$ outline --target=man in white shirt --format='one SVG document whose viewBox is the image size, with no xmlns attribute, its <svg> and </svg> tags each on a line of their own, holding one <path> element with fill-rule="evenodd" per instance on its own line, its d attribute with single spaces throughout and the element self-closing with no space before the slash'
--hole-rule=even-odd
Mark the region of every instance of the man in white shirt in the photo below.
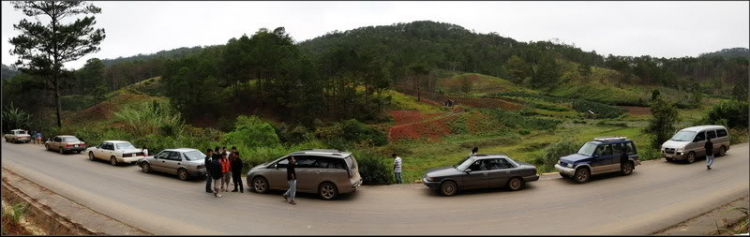
<svg viewBox="0 0 750 237">
<path fill-rule="evenodd" d="M 402 169 L 402 160 L 401 158 L 396 155 L 398 154 L 393 153 L 392 156 L 394 159 L 394 170 L 396 181 L 396 183 L 402 183 L 402 175 L 401 177 Z"/>
</svg>

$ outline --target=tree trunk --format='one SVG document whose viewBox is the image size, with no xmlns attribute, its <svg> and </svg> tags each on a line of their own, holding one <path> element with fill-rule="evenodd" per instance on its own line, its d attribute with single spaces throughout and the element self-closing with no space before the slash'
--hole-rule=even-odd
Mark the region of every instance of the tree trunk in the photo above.
<svg viewBox="0 0 750 237">
<path fill-rule="evenodd" d="M 59 79 L 56 74 L 53 79 L 54 81 L 55 88 L 54 89 L 54 94 L 56 102 L 56 110 L 57 122 L 58 128 L 62 128 L 61 117 L 61 105 Z"/>
</svg>

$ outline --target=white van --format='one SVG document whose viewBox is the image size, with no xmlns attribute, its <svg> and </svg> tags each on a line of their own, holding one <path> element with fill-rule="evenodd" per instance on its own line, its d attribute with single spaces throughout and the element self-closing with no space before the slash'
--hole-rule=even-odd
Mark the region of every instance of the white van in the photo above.
<svg viewBox="0 0 750 237">
<path fill-rule="evenodd" d="M 705 145 L 707 138 L 711 138 L 714 148 L 714 153 L 719 156 L 723 156 L 730 147 L 730 139 L 728 131 L 724 126 L 716 125 L 703 125 L 705 126 L 688 127 L 679 131 L 669 140 L 662 144 L 661 149 L 661 154 L 667 161 L 684 160 L 689 163 L 693 163 L 697 157 L 706 157 Z"/>
</svg>

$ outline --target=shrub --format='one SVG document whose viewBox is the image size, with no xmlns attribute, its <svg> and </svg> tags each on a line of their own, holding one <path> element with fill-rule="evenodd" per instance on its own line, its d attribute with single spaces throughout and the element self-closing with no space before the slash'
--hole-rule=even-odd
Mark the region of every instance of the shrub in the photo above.
<svg viewBox="0 0 750 237">
<path fill-rule="evenodd" d="M 370 150 L 362 150 L 353 152 L 358 165 L 359 172 L 363 180 L 363 184 L 371 185 L 388 184 L 393 183 L 393 171 L 391 166 L 390 159 L 381 156 Z"/>
<path fill-rule="evenodd" d="M 659 98 L 657 98 L 651 105 L 651 110 L 653 117 L 649 122 L 648 126 L 643 131 L 646 133 L 652 135 L 651 143 L 651 147 L 658 150 L 664 142 L 668 140 L 673 134 L 671 134 L 675 131 L 674 124 L 679 121 L 678 113 L 674 105 L 666 102 Z"/>
<path fill-rule="evenodd" d="M 560 157 L 561 157 L 576 153 L 580 147 L 578 143 L 577 145 L 572 139 L 565 138 L 547 147 L 544 151 L 544 155 L 542 160 L 543 162 L 543 170 L 551 170 L 558 161 Z"/>
<path fill-rule="evenodd" d="M 380 146 L 385 145 L 388 143 L 386 134 L 378 129 L 370 127 L 354 119 L 343 122 L 345 123 L 334 123 L 333 125 L 325 127 L 318 127 L 315 132 L 315 136 L 319 138 L 331 148 L 343 150 L 353 147 L 353 145 L 369 145 Z"/>
<path fill-rule="evenodd" d="M 724 101 L 720 102 L 711 108 L 704 116 L 700 123 L 705 124 L 721 124 L 721 120 L 726 120 L 725 125 L 729 128 L 747 128 L 749 120 L 748 120 L 750 104 L 746 102 L 742 101 L 730 100 L 732 101 Z"/>
<path fill-rule="evenodd" d="M 288 127 L 284 124 L 280 125 L 282 126 L 275 128 L 282 142 L 286 144 L 298 144 L 312 139 L 314 134 L 311 134 L 309 130 L 304 126 L 300 124 L 293 128 Z"/>
<path fill-rule="evenodd" d="M 519 134 L 523 135 L 527 135 L 531 133 L 530 132 L 528 129 L 521 129 L 520 131 L 519 129 Z"/>
<path fill-rule="evenodd" d="M 255 116 L 248 117 L 243 115 L 238 117 L 236 122 L 234 131 L 227 133 L 224 137 L 226 142 L 245 146 L 249 148 L 260 147 L 275 147 L 280 146 L 280 140 L 273 126 L 268 123 L 264 122 Z"/>
<path fill-rule="evenodd" d="M 2 112 L 2 124 L 3 128 L 2 128 L 4 132 L 9 132 L 13 129 L 28 129 L 31 125 L 30 119 L 30 115 L 24 111 L 16 107 L 11 103 L 8 107 L 4 108 Z"/>
<path fill-rule="evenodd" d="M 650 160 L 659 159 L 661 154 L 659 150 L 652 147 L 645 147 L 643 148 L 638 150 L 639 154 L 640 160 Z"/>
<path fill-rule="evenodd" d="M 171 111 L 169 107 L 154 100 L 149 106 L 140 105 L 127 107 L 121 111 L 115 113 L 116 120 L 125 123 L 125 130 L 136 136 L 143 136 L 157 133 L 168 136 L 172 136 L 180 133 L 183 126 L 181 119 L 181 114 Z"/>
<path fill-rule="evenodd" d="M 747 142 L 749 133 L 747 128 L 742 129 L 738 128 L 732 128 L 734 129 L 730 129 L 730 144 L 737 144 Z"/>
<path fill-rule="evenodd" d="M 604 126 L 621 127 L 626 128 L 629 126 L 624 122 L 615 122 L 601 121 L 596 124 L 599 126 Z"/>
</svg>

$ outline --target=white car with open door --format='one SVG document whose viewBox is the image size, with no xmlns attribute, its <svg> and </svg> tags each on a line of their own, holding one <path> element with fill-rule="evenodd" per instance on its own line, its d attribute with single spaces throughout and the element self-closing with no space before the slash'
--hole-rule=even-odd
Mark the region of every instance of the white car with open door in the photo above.
<svg viewBox="0 0 750 237">
<path fill-rule="evenodd" d="M 100 159 L 109 161 L 111 165 L 115 166 L 120 163 L 129 163 L 134 164 L 140 159 L 145 157 L 142 149 L 136 148 L 130 142 L 124 141 L 104 141 L 99 145 L 95 147 L 91 147 L 87 149 L 88 156 L 90 160 Z"/>
</svg>

